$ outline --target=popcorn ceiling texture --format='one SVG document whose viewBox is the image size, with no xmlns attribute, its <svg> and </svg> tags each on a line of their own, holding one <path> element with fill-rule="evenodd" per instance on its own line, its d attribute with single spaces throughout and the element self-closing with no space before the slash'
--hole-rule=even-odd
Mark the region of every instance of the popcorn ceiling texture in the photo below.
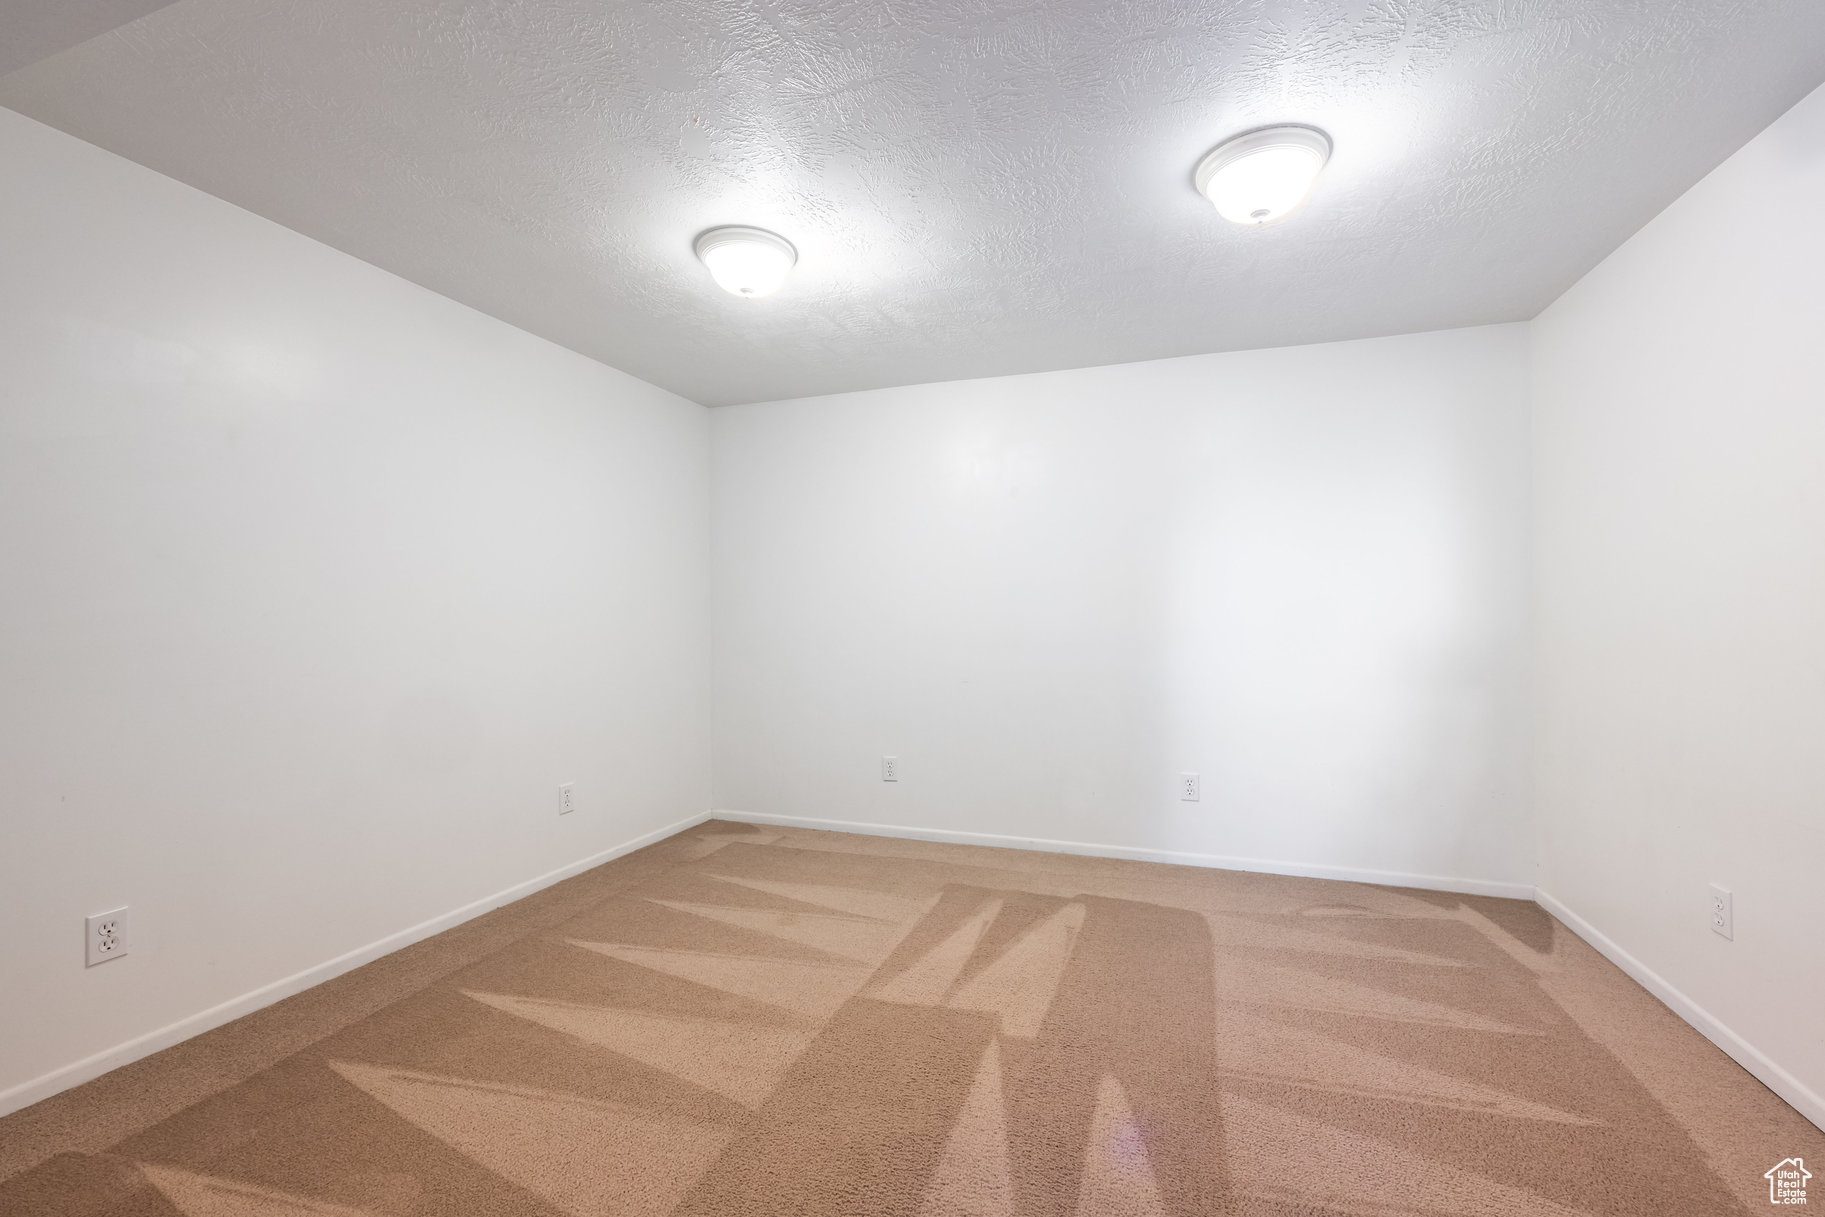
<svg viewBox="0 0 1825 1217">
<path fill-rule="evenodd" d="M 143 16 L 173 0 L 0 0 L 0 69 L 0 75 L 76 45 Z"/>
<path fill-rule="evenodd" d="M 704 403 L 717 404 L 1530 318 L 1662 207 L 1819 82 L 1825 71 L 1825 6 L 1814 0 L 976 0 L 704 0 L 457 3 L 437 0 L 182 0 L 0 78 L 0 102 L 490 313 Z M 1276 120 L 1318 124 L 1338 148 L 1309 210 L 1290 225 L 1253 232 L 1222 223 L 1189 183 L 1197 157 L 1228 135 Z M 784 293 L 762 303 L 719 292 L 689 252 L 698 230 L 735 221 L 774 228 L 798 244 L 802 264 Z"/>
</svg>

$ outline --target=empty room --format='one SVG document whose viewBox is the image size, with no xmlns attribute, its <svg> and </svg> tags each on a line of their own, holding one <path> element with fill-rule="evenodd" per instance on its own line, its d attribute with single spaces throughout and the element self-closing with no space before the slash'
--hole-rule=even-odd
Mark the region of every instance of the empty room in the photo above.
<svg viewBox="0 0 1825 1217">
<path fill-rule="evenodd" d="M 30 1217 L 1738 1217 L 1825 1199 L 1825 4 L 1789 0 L 0 0 L 0 1215 Z"/>
</svg>

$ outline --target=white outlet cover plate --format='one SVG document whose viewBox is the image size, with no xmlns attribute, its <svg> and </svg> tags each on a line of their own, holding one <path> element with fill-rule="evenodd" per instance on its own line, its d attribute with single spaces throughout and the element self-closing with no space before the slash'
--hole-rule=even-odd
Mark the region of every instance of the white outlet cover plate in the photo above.
<svg viewBox="0 0 1825 1217">
<path fill-rule="evenodd" d="M 884 755 L 881 759 L 881 777 L 884 782 L 897 782 L 897 757 Z"/>
<path fill-rule="evenodd" d="M 561 816 L 575 811 L 574 788 L 574 783 L 564 783 L 559 786 L 559 801 L 558 812 Z"/>
<path fill-rule="evenodd" d="M 1181 801 L 1200 802 L 1201 792 L 1201 776 L 1197 773 L 1181 773 L 1179 782 L 1180 796 Z"/>
<path fill-rule="evenodd" d="M 1709 890 L 1709 913 L 1711 930 L 1728 940 L 1733 940 L 1733 896 L 1731 891 L 1713 883 Z"/>
<path fill-rule="evenodd" d="M 129 940 L 127 920 L 128 908 L 123 907 L 86 917 L 86 967 L 110 961 L 129 953 Z"/>
</svg>

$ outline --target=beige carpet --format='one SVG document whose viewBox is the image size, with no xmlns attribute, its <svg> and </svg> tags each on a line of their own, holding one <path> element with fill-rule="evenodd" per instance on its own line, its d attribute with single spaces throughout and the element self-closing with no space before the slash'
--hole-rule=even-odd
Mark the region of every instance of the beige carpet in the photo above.
<svg viewBox="0 0 1825 1217">
<path fill-rule="evenodd" d="M 1574 1214 L 1701 1215 L 1750 1212 L 1768 1204 L 1763 1171 L 1792 1155 L 1825 1163 L 1825 1137 L 1533 904 L 1362 885 L 711 822 L 0 1122 L 0 1213 L 172 1217 L 342 1215 L 787 1217 L 1153 1217 L 1186 1214 L 1567 1217 Z"/>
</svg>

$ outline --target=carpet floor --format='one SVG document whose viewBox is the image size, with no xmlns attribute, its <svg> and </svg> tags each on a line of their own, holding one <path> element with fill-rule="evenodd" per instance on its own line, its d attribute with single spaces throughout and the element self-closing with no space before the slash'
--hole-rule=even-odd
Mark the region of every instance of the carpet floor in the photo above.
<svg viewBox="0 0 1825 1217">
<path fill-rule="evenodd" d="M 1789 1156 L 1825 1162 L 1825 1136 L 1533 903 L 1339 882 L 710 822 L 0 1121 L 0 1214 L 132 1217 L 506 1217 L 1006 1217 L 1707 1215 L 1749 1213 L 1769 1203 L 1763 1172 Z"/>
</svg>

